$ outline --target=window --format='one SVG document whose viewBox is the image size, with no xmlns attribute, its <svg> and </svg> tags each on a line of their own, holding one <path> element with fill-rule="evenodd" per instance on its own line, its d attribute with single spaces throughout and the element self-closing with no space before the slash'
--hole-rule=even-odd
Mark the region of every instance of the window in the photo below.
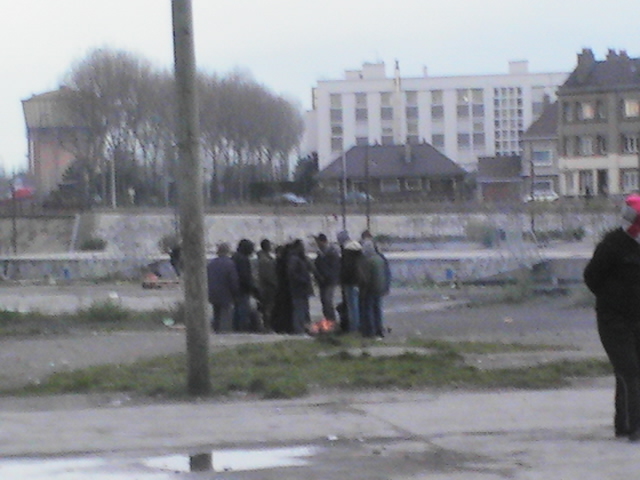
<svg viewBox="0 0 640 480">
<path fill-rule="evenodd" d="M 443 148 L 445 143 L 445 138 L 444 134 L 433 134 L 432 136 L 432 140 L 431 142 L 434 147 L 439 148 Z"/>
<path fill-rule="evenodd" d="M 598 135 L 596 138 L 596 153 L 600 155 L 605 155 L 607 152 L 607 146 L 606 137 L 602 135 Z"/>
<path fill-rule="evenodd" d="M 381 93 L 381 105 L 384 107 L 391 106 L 392 102 L 391 103 L 392 97 L 392 96 L 391 92 L 385 92 Z"/>
<path fill-rule="evenodd" d="M 470 102 L 470 97 L 469 90 L 467 89 L 457 89 L 456 92 L 457 98 L 457 102 L 460 106 L 460 104 L 465 104 Z"/>
<path fill-rule="evenodd" d="M 342 106 L 342 99 L 340 94 L 330 94 L 330 107 L 333 109 L 340 109 Z"/>
<path fill-rule="evenodd" d="M 367 105 L 367 100 L 366 93 L 357 93 L 355 94 L 356 106 L 361 107 L 366 107 Z"/>
<path fill-rule="evenodd" d="M 393 120 L 393 108 L 391 107 L 381 107 L 380 115 L 382 120 Z"/>
<path fill-rule="evenodd" d="M 407 135 L 407 143 L 412 145 L 416 145 L 420 143 L 420 139 L 418 135 Z"/>
<path fill-rule="evenodd" d="M 640 116 L 640 100 L 636 99 L 623 99 L 623 112 L 624 116 L 628 118 Z"/>
<path fill-rule="evenodd" d="M 532 161 L 533 165 L 538 166 L 548 166 L 552 165 L 552 152 L 549 150 L 534 150 L 532 153 Z"/>
<path fill-rule="evenodd" d="M 580 170 L 579 173 L 579 192 L 582 196 L 588 193 L 588 192 L 593 193 L 593 172 L 590 170 Z"/>
<path fill-rule="evenodd" d="M 564 102 L 562 106 L 563 110 L 563 118 L 565 122 L 569 122 L 573 121 L 573 111 L 571 103 L 567 102 Z"/>
<path fill-rule="evenodd" d="M 474 147 L 484 147 L 485 145 L 485 137 L 484 133 L 474 133 L 473 136 L 473 143 Z"/>
<path fill-rule="evenodd" d="M 406 101 L 407 105 L 417 105 L 417 92 L 415 91 L 406 91 L 405 93 L 406 97 Z"/>
<path fill-rule="evenodd" d="M 342 151 L 343 147 L 342 138 L 340 137 L 333 137 L 331 140 L 331 148 L 333 152 L 340 151 Z"/>
<path fill-rule="evenodd" d="M 404 180 L 404 184 L 405 190 L 415 191 L 423 189 L 422 188 L 422 179 L 420 178 L 407 178 Z"/>
<path fill-rule="evenodd" d="M 457 105 L 457 114 L 458 118 L 468 118 L 469 116 L 469 105 Z"/>
<path fill-rule="evenodd" d="M 543 193 L 550 192 L 554 191 L 553 186 L 553 182 L 550 180 L 535 180 L 533 184 L 533 188 L 534 192 L 538 192 Z"/>
<path fill-rule="evenodd" d="M 592 102 L 578 102 L 576 105 L 576 111 L 578 120 L 593 120 L 595 117 L 595 111 L 594 106 Z"/>
<path fill-rule="evenodd" d="M 330 111 L 330 118 L 331 122 L 341 122 L 342 120 L 342 110 L 340 109 L 333 109 L 333 107 Z"/>
<path fill-rule="evenodd" d="M 480 104 L 476 104 L 472 105 L 472 113 L 473 117 L 483 117 L 484 115 L 484 105 Z"/>
<path fill-rule="evenodd" d="M 596 118 L 602 120 L 606 119 L 607 117 L 606 107 L 605 103 L 599 100 L 596 103 Z"/>
<path fill-rule="evenodd" d="M 431 108 L 431 113 L 432 119 L 443 119 L 444 117 L 444 107 L 441 105 L 433 105 Z"/>
<path fill-rule="evenodd" d="M 400 191 L 400 183 L 398 179 L 381 179 L 380 182 L 380 190 L 383 192 L 396 192 Z"/>
<path fill-rule="evenodd" d="M 417 106 L 407 106 L 406 109 L 406 117 L 409 119 L 417 119 L 419 114 Z"/>
<path fill-rule="evenodd" d="M 475 104 L 481 104 L 484 102 L 483 95 L 483 90 L 481 89 L 473 89 L 471 90 L 471 94 L 472 102 Z"/>
<path fill-rule="evenodd" d="M 638 190 L 638 173 L 637 169 L 626 169 L 621 171 L 621 188 L 624 193 L 629 193 Z"/>
<path fill-rule="evenodd" d="M 467 133 L 461 133 L 457 135 L 457 144 L 459 148 L 469 148 L 470 146 L 470 135 Z"/>
<path fill-rule="evenodd" d="M 622 140 L 623 153 L 638 153 L 638 136 L 623 135 Z"/>
<path fill-rule="evenodd" d="M 385 135 L 384 134 L 381 138 L 381 141 L 382 145 L 392 145 L 394 144 L 394 140 L 393 136 Z"/>
<path fill-rule="evenodd" d="M 340 125 L 333 125 L 332 124 L 331 129 L 332 136 L 342 136 L 343 130 L 342 126 Z"/>
<path fill-rule="evenodd" d="M 575 184 L 574 179 L 573 172 L 569 171 L 564 174 L 565 189 L 567 193 L 575 193 Z"/>
<path fill-rule="evenodd" d="M 443 94 L 442 90 L 435 90 L 431 91 L 431 104 L 434 105 L 442 105 L 443 103 Z"/>
<path fill-rule="evenodd" d="M 368 119 L 368 110 L 365 108 L 356 108 L 355 113 L 355 117 L 357 122 L 366 122 Z"/>
<path fill-rule="evenodd" d="M 412 135 L 417 135 L 418 133 L 418 124 L 414 122 L 410 122 L 412 123 L 407 123 L 407 134 Z"/>
<path fill-rule="evenodd" d="M 356 137 L 356 145 L 359 146 L 364 146 L 368 145 L 368 137 Z"/>
<path fill-rule="evenodd" d="M 578 152 L 580 156 L 590 156 L 594 154 L 593 138 L 589 136 L 579 136 L 578 139 Z"/>
</svg>

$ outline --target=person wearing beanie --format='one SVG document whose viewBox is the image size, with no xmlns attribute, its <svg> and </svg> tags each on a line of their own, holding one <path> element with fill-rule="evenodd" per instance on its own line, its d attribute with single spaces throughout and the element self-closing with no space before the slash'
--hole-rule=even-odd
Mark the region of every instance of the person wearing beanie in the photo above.
<svg viewBox="0 0 640 480">
<path fill-rule="evenodd" d="M 341 322 L 341 329 L 346 332 L 360 332 L 359 289 L 364 280 L 364 261 L 361 244 L 353 240 L 347 240 L 344 244 L 342 248 L 340 271 L 340 281 L 343 293 L 343 302 L 346 309 L 346 322 Z"/>
<path fill-rule="evenodd" d="M 607 232 L 596 246 L 594 252 L 583 273 L 585 284 L 595 296 L 596 302 L 595 306 L 598 332 L 605 351 L 613 368 L 616 380 L 615 399 L 614 432 L 617 437 L 625 437 L 634 442 L 640 441 L 640 195 L 634 194 L 626 198 L 622 211 L 621 226 Z"/>
</svg>

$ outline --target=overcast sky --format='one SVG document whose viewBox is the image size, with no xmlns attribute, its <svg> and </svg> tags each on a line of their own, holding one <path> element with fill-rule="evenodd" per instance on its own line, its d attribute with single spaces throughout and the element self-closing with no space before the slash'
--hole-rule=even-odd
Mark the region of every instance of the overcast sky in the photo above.
<svg viewBox="0 0 640 480">
<path fill-rule="evenodd" d="M 196 59 L 199 69 L 224 74 L 233 69 L 248 71 L 259 83 L 309 109 L 312 88 L 318 80 L 342 78 L 344 69 L 359 69 L 363 62 L 385 61 L 390 75 L 395 60 L 399 60 L 402 77 L 420 76 L 425 65 L 431 76 L 506 73 L 509 60 L 528 60 L 531 72 L 568 72 L 574 68 L 577 54 L 584 47 L 592 48 L 597 59 L 603 59 L 609 48 L 624 49 L 633 57 L 640 57 L 640 38 L 639 34 L 640 4 L 639 0 L 440 0 L 193 0 Z M 21 100 L 57 88 L 74 61 L 82 59 L 89 50 L 100 47 L 120 49 L 141 55 L 159 66 L 171 68 L 173 60 L 170 0 L 0 0 L 0 87 L 0 164 L 8 173 L 26 167 L 26 133 Z"/>
</svg>

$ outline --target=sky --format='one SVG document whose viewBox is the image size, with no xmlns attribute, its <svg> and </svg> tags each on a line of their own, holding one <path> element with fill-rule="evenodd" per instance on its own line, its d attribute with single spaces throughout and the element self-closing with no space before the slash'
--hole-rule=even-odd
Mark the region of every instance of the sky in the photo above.
<svg viewBox="0 0 640 480">
<path fill-rule="evenodd" d="M 640 36 L 637 31 L 640 8 L 638 0 L 395 0 L 192 0 L 197 65 L 200 70 L 223 75 L 234 70 L 246 71 L 260 84 L 306 109 L 311 107 L 311 91 L 318 81 L 343 78 L 345 70 L 359 69 L 364 62 L 385 62 L 388 75 L 392 75 L 395 61 L 399 62 L 402 77 L 422 76 L 425 66 L 431 76 L 468 75 L 508 73 L 508 61 L 528 60 L 530 72 L 570 72 L 575 66 L 577 53 L 584 48 L 592 48 L 597 59 L 604 59 L 608 49 L 626 50 L 631 57 L 640 57 Z M 161 68 L 173 69 L 173 47 L 170 0 L 0 0 L 0 142 L 0 166 L 8 174 L 27 168 L 26 130 L 21 101 L 31 96 L 58 88 L 67 72 L 93 49 L 106 47 L 138 54 Z"/>
</svg>

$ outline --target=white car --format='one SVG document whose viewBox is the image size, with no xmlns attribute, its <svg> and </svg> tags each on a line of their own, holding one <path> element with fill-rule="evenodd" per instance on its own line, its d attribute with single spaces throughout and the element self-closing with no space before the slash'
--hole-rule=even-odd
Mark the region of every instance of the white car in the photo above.
<svg viewBox="0 0 640 480">
<path fill-rule="evenodd" d="M 554 191 L 538 191 L 531 194 L 527 195 L 522 199 L 526 203 L 533 201 L 538 202 L 552 202 L 557 200 L 561 197 Z"/>
</svg>

